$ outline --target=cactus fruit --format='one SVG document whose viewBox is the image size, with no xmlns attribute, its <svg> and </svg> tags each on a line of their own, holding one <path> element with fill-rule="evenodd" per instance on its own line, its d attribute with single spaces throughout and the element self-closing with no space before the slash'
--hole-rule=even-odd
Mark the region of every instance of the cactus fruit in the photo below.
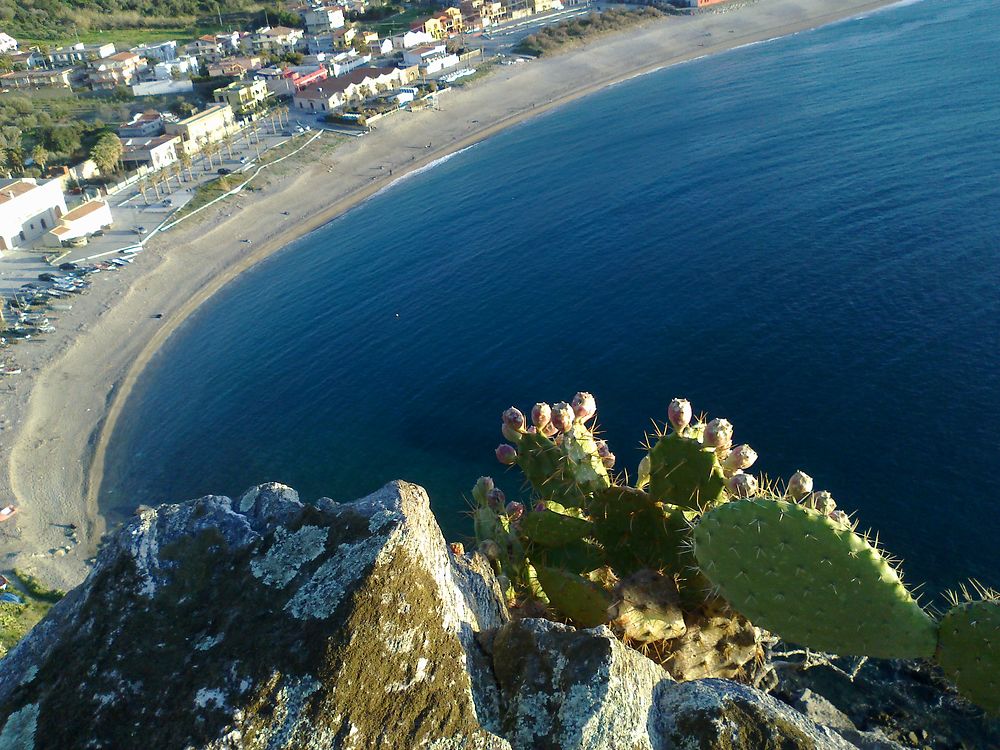
<svg viewBox="0 0 1000 750">
<path fill-rule="evenodd" d="M 693 413 L 690 402 L 685 399 L 674 398 L 668 406 L 668 420 L 676 432 L 683 433 L 691 422 Z"/>
<path fill-rule="evenodd" d="M 564 615 L 584 627 L 594 627 L 608 622 L 610 618 L 609 608 L 613 603 L 607 591 L 588 579 L 561 569 L 544 566 L 538 566 L 535 570 L 538 582 L 551 605 Z"/>
<path fill-rule="evenodd" d="M 936 661 L 955 684 L 961 694 L 991 713 L 1000 714 L 1000 598 L 987 591 L 989 598 L 958 603 L 949 610 L 940 623 L 938 647 Z"/>
<path fill-rule="evenodd" d="M 787 484 L 786 495 L 791 499 L 795 501 L 799 501 L 813 491 L 813 478 L 804 472 L 800 470 L 794 473 Z"/>
<path fill-rule="evenodd" d="M 702 444 L 698 439 L 681 436 L 675 432 L 659 439 L 650 451 L 649 492 L 656 499 L 687 509 L 695 510 L 716 504 L 724 498 L 725 478 L 715 450 Z"/>
<path fill-rule="evenodd" d="M 758 624 L 804 646 L 845 655 L 863 655 L 886 658 L 929 657 L 936 647 L 936 626 L 933 620 L 917 605 L 890 564 L 862 538 L 817 511 L 782 500 L 756 498 L 731 501 L 705 513 L 694 530 L 695 554 L 700 568 L 733 606 Z"/>
<path fill-rule="evenodd" d="M 615 612 L 614 625 L 622 630 L 626 639 L 644 643 L 673 639 L 682 636 L 686 630 L 683 613 L 680 607 L 678 590 L 673 578 L 649 569 L 644 569 L 636 572 L 619 582 L 614 591 L 617 601 Z"/>
<path fill-rule="evenodd" d="M 508 465 L 513 465 L 517 460 L 517 451 L 512 445 L 506 444 L 500 444 L 496 449 L 495 453 L 498 460 L 501 464 Z"/>
</svg>

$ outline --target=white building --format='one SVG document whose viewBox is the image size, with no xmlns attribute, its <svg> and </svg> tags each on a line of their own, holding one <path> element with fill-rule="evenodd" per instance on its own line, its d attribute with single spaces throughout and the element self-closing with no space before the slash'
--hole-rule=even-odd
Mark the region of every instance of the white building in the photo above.
<svg viewBox="0 0 1000 750">
<path fill-rule="evenodd" d="M 54 67 L 71 67 L 80 63 L 107 58 L 116 54 L 116 46 L 112 43 L 104 43 L 88 44 L 79 43 L 64 47 L 59 47 L 49 53 L 48 58 L 50 65 Z"/>
<path fill-rule="evenodd" d="M 428 44 L 408 49 L 403 52 L 403 63 L 408 66 L 415 65 L 423 65 L 430 58 L 445 54 L 446 50 L 446 46 L 444 42 Z"/>
<path fill-rule="evenodd" d="M 319 34 L 344 27 L 345 23 L 345 17 L 343 8 L 335 5 L 331 6 L 315 5 L 307 9 L 300 10 L 300 15 L 304 23 L 307 34 Z"/>
<path fill-rule="evenodd" d="M 459 57 L 455 54 L 439 54 L 425 58 L 424 62 L 420 64 L 419 69 L 421 75 L 430 76 L 442 70 L 458 65 L 460 61 Z"/>
<path fill-rule="evenodd" d="M 166 61 L 157 62 L 153 67 L 153 71 L 154 79 L 162 81 L 184 78 L 190 78 L 197 74 L 199 66 L 197 60 L 194 56 L 186 55 L 185 56 Z"/>
<path fill-rule="evenodd" d="M 6 33 L 0 32 L 0 54 L 8 54 L 16 51 L 18 47 L 18 41 Z"/>
<path fill-rule="evenodd" d="M 10 180 L 0 180 L 0 252 L 16 247 L 30 248 L 33 242 L 58 225 L 59 218 L 67 212 L 60 179 L 41 182 L 31 178 Z"/>
<path fill-rule="evenodd" d="M 103 229 L 110 228 L 113 224 L 111 211 L 106 201 L 102 200 L 94 200 L 83 204 L 65 214 L 59 218 L 59 224 L 45 235 L 44 241 L 47 246 L 60 247 L 64 242 L 81 237 L 85 237 Z"/>
<path fill-rule="evenodd" d="M 174 39 L 156 44 L 141 45 L 132 49 L 135 54 L 150 61 L 168 62 L 177 59 L 178 55 L 177 50 L 177 43 Z"/>
<path fill-rule="evenodd" d="M 166 134 L 149 138 L 134 138 L 122 139 L 123 152 L 121 157 L 124 164 L 130 168 L 140 164 L 148 166 L 155 170 L 161 169 L 178 161 L 178 151 L 181 147 L 181 140 L 179 136 Z"/>
<path fill-rule="evenodd" d="M 432 43 L 437 41 L 433 35 L 423 31 L 409 31 L 399 35 L 391 37 L 394 49 L 407 49 L 420 45 Z"/>
<path fill-rule="evenodd" d="M 329 71 L 331 76 L 338 77 L 345 75 L 358 68 L 368 65 L 371 61 L 371 55 L 360 55 L 352 50 L 351 51 L 342 53 L 335 55 L 331 60 L 326 60 L 326 66 Z"/>
</svg>

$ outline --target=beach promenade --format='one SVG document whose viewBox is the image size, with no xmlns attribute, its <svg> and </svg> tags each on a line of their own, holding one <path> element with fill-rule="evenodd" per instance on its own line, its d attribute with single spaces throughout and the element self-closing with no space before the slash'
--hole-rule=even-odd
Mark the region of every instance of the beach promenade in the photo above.
<svg viewBox="0 0 1000 750">
<path fill-rule="evenodd" d="M 532 127 L 532 118 L 552 108 L 643 73 L 866 13 L 891 3 L 866 0 L 762 0 L 727 12 L 659 19 L 621 35 L 605 37 L 551 59 L 498 68 L 483 81 L 441 96 L 440 109 L 400 114 L 379 122 L 376 132 L 325 149 L 319 137 L 315 153 L 304 152 L 296 167 L 270 180 L 262 190 L 233 196 L 151 240 L 141 258 L 123 273 L 98 275 L 91 291 L 61 316 L 59 330 L 43 343 L 21 346 L 17 357 L 26 370 L 0 406 L 0 443 L 5 469 L 0 475 L 0 497 L 16 499 L 23 512 L 0 530 L 0 550 L 8 568 L 24 568 L 63 588 L 81 582 L 105 527 L 99 501 L 105 449 L 130 391 L 163 342 L 193 311 L 239 273 L 408 174 L 510 126 Z M 67 543 L 69 525 L 75 526 L 78 543 Z"/>
</svg>

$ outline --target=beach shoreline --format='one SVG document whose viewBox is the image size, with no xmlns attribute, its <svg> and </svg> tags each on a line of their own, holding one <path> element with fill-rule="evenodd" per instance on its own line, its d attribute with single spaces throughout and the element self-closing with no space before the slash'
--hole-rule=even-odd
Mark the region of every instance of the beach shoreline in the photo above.
<svg viewBox="0 0 1000 750">
<path fill-rule="evenodd" d="M 2 447 L 8 458 L 0 484 L 23 507 L 15 530 L 4 529 L 0 544 L 9 568 L 26 568 L 64 588 L 81 582 L 105 526 L 101 496 L 106 450 L 130 393 L 165 342 L 201 305 L 240 274 L 406 177 L 500 132 L 607 87 L 658 70 L 744 46 L 776 39 L 896 4 L 899 0 L 760 0 L 755 4 L 724 12 L 660 19 L 620 34 L 600 38 L 558 56 L 496 69 L 483 81 L 441 97 L 442 110 L 400 114 L 379 123 L 377 132 L 341 143 L 333 152 L 320 152 L 312 164 L 297 174 L 284 176 L 252 196 L 236 195 L 152 240 L 133 268 L 102 281 L 64 317 L 72 323 L 28 355 L 26 377 L 7 396 Z M 66 545 L 69 526 L 75 526 L 78 543 Z"/>
</svg>

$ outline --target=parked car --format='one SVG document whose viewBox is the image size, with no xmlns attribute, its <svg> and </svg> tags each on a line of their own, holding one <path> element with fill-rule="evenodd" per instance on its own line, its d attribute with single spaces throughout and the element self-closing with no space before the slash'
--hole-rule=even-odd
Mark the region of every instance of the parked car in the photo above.
<svg viewBox="0 0 1000 750">
<path fill-rule="evenodd" d="M 71 239 L 67 241 L 68 246 L 73 247 L 80 247 L 84 246 L 88 244 L 88 238 L 85 236 L 79 236 Z"/>
<path fill-rule="evenodd" d="M 53 282 L 62 277 L 55 274 L 49 272 L 39 273 L 38 278 L 39 280 L 49 282 Z"/>
<path fill-rule="evenodd" d="M 59 265 L 59 269 L 65 271 L 71 271 L 76 270 L 80 267 L 76 264 L 71 262 L 66 262 Z"/>
<path fill-rule="evenodd" d="M 217 170 L 217 174 L 222 175 L 227 175 L 231 174 L 231 170 L 226 168 L 220 168 Z"/>
</svg>

